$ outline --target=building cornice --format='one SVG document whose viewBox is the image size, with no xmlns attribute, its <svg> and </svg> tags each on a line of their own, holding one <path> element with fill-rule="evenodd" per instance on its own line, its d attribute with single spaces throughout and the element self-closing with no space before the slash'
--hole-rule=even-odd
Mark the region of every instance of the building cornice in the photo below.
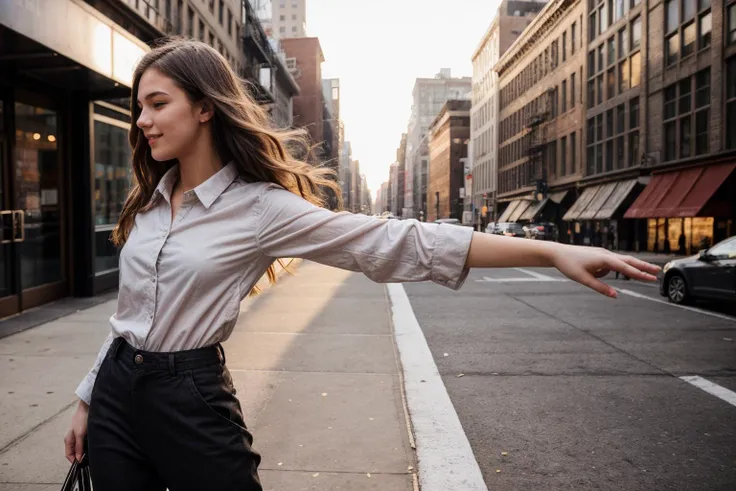
<svg viewBox="0 0 736 491">
<path fill-rule="evenodd" d="M 498 73 L 500 78 L 509 68 L 515 65 L 520 61 L 541 42 L 546 42 L 547 35 L 567 13 L 570 10 L 582 0 L 551 0 L 532 21 L 532 23 L 525 29 L 521 35 L 501 57 L 494 67 L 494 71 Z"/>
<path fill-rule="evenodd" d="M 497 13 L 494 18 L 489 27 L 484 34 L 479 44 L 473 53 L 470 61 L 474 61 L 480 54 L 483 49 L 488 42 L 494 30 L 498 27 L 499 23 L 499 14 Z"/>
</svg>

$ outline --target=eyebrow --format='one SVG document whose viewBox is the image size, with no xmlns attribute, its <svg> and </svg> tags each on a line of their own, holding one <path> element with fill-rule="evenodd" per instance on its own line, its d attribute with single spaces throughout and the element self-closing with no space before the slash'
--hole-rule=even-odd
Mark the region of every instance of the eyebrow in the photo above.
<svg viewBox="0 0 736 491">
<path fill-rule="evenodd" d="M 169 94 L 163 91 L 153 91 L 145 96 L 144 99 L 144 100 L 148 100 L 156 96 L 161 95 L 169 95 Z M 138 102 L 139 105 L 141 103 L 140 98 L 137 102 Z"/>
</svg>

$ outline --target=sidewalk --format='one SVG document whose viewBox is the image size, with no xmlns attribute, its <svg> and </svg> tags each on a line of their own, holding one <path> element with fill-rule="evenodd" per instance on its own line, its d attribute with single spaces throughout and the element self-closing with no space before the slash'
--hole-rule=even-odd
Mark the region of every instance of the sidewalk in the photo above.
<svg viewBox="0 0 736 491">
<path fill-rule="evenodd" d="M 263 455 L 260 471 L 265 490 L 314 491 L 362 490 L 405 491 L 413 490 L 414 454 L 410 445 L 401 393 L 400 377 L 385 288 L 360 275 L 305 262 L 293 268 L 296 276 L 282 275 L 277 286 L 241 304 L 241 319 L 224 349 L 249 428 L 254 435 L 254 449 Z M 57 491 L 69 466 L 63 456 L 63 436 L 75 407 L 73 390 L 88 370 L 107 332 L 107 321 L 115 302 L 109 302 L 0 340 L 0 491 Z"/>
</svg>

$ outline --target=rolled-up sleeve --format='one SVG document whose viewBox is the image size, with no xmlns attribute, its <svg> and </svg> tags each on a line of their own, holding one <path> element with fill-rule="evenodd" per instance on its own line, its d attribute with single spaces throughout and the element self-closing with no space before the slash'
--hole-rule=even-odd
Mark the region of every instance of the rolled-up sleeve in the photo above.
<svg viewBox="0 0 736 491">
<path fill-rule="evenodd" d="M 256 237 L 259 249 L 265 255 L 272 258 L 297 257 L 344 269 L 363 273 L 372 280 L 381 283 L 430 281 L 455 290 L 461 287 L 470 271 L 465 266 L 473 232 L 472 228 L 453 225 L 423 223 L 416 220 L 387 220 L 344 212 L 336 213 L 319 207 L 276 185 L 267 185 L 261 191 L 257 208 L 258 219 Z"/>
<path fill-rule="evenodd" d="M 97 374 L 114 339 L 113 332 L 109 333 L 102 346 L 98 354 L 96 361 L 91 369 L 76 389 L 75 394 L 82 400 L 89 405 L 90 404 L 92 392 L 97 375 Z"/>
</svg>

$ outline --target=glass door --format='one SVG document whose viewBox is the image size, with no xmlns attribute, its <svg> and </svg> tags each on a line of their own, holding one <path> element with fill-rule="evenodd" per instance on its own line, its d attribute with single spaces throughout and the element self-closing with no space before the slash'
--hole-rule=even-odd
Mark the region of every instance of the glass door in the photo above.
<svg viewBox="0 0 736 491">
<path fill-rule="evenodd" d="M 58 148 L 58 117 L 56 111 L 16 101 L 14 108 L 15 119 L 14 178 L 14 224 L 23 233 L 15 255 L 22 294 L 21 309 L 27 309 L 67 295 L 62 230 L 63 211 L 61 198 L 62 182 L 61 163 Z"/>
<path fill-rule="evenodd" d="M 10 147 L 7 139 L 8 127 L 12 127 L 11 121 L 12 113 L 8 114 L 6 102 L 0 93 L 0 318 L 17 313 L 20 309 L 20 298 L 15 280 L 15 263 L 13 259 L 16 248 L 17 241 L 21 239 L 20 226 L 20 214 L 14 211 L 9 194 L 8 178 L 9 170 L 8 162 L 10 158 Z"/>
</svg>

